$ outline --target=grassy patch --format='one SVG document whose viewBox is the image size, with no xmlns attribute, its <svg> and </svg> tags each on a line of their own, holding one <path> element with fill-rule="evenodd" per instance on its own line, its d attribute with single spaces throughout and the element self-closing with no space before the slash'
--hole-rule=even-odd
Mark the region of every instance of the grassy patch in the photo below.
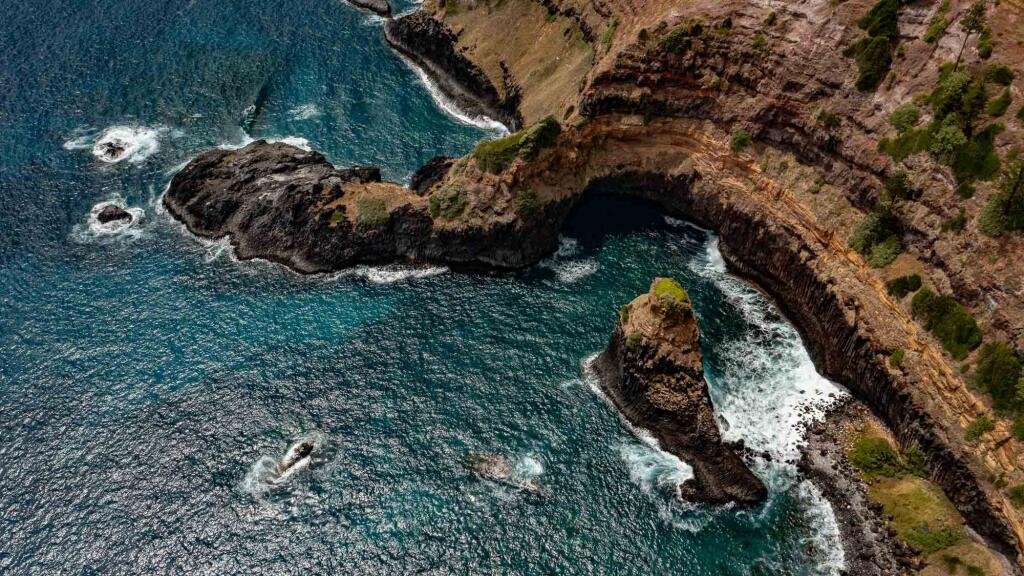
<svg viewBox="0 0 1024 576">
<path fill-rule="evenodd" d="M 332 212 L 329 218 L 329 223 L 332 225 L 337 225 L 344 217 L 344 212 L 339 208 L 335 208 Z"/>
<path fill-rule="evenodd" d="M 1011 69 L 1004 65 L 994 64 L 988 64 L 984 70 L 984 81 L 1005 86 L 1009 86 L 1015 78 L 1015 74 Z"/>
<path fill-rule="evenodd" d="M 551 117 L 547 117 L 530 127 L 500 139 L 483 142 L 477 145 L 472 154 L 482 169 L 492 173 L 502 172 L 516 157 L 521 157 L 526 160 L 531 160 L 543 149 L 549 147 L 555 143 L 561 131 L 561 125 Z"/>
<path fill-rule="evenodd" d="M 867 480 L 873 480 L 880 477 L 896 478 L 903 475 L 904 469 L 903 463 L 898 454 L 892 447 L 887 439 L 879 436 L 864 435 L 856 439 L 848 455 L 851 464 L 857 468 Z"/>
<path fill-rule="evenodd" d="M 922 278 L 917 274 L 901 276 L 888 281 L 886 284 L 887 292 L 892 296 L 900 300 L 907 295 L 916 291 L 922 287 Z"/>
<path fill-rule="evenodd" d="M 612 20 L 608 28 L 606 29 L 601 38 L 601 45 L 606 53 L 610 48 L 616 31 L 619 24 L 619 19 L 616 15 Z"/>
<path fill-rule="evenodd" d="M 965 538 L 962 528 L 962 519 L 952 504 L 936 486 L 920 478 L 886 478 L 878 481 L 870 489 L 871 496 L 883 505 L 885 514 L 893 518 L 887 522 L 900 539 L 928 554 L 955 545 Z"/>
<path fill-rule="evenodd" d="M 916 125 L 920 119 L 920 110 L 918 106 L 909 102 L 901 105 L 895 109 L 889 118 L 890 122 L 899 134 L 904 134 Z"/>
<path fill-rule="evenodd" d="M 937 11 L 933 16 L 929 23 L 928 29 L 921 39 L 928 43 L 934 43 L 939 39 L 948 27 L 950 23 L 947 16 L 949 11 L 950 5 L 949 0 L 943 0 Z"/>
<path fill-rule="evenodd" d="M 1020 508 L 1024 507 L 1024 485 L 1017 485 L 1009 490 L 1009 495 L 1013 503 L 1016 507 Z"/>
<path fill-rule="evenodd" d="M 390 217 L 385 201 L 380 199 L 370 198 L 360 198 L 357 202 L 358 215 L 357 216 L 357 227 L 365 229 L 376 228 L 387 223 Z"/>
<path fill-rule="evenodd" d="M 987 103 L 986 112 L 989 116 L 996 117 L 1000 117 L 1004 115 L 1012 102 L 1012 98 L 1009 87 L 1002 92 L 1000 96 Z"/>
<path fill-rule="evenodd" d="M 638 349 L 641 344 L 643 340 L 643 335 L 639 331 L 635 331 L 627 335 L 625 342 L 627 349 L 632 350 Z"/>
<path fill-rule="evenodd" d="M 681 304 L 690 305 L 690 300 L 688 294 L 682 286 L 672 278 L 660 278 L 654 287 L 654 296 L 660 300 L 669 300 Z"/>
<path fill-rule="evenodd" d="M 436 192 L 431 195 L 429 204 L 431 216 L 435 218 L 454 219 L 462 215 L 468 203 L 464 190 L 458 186 L 448 186 Z"/>
<path fill-rule="evenodd" d="M 914 297 L 912 301 L 913 316 L 921 321 L 925 328 L 935 336 L 955 359 L 961 360 L 972 350 L 978 347 L 982 341 L 981 329 L 968 310 L 951 297 L 937 295 L 925 286 Z"/>
</svg>

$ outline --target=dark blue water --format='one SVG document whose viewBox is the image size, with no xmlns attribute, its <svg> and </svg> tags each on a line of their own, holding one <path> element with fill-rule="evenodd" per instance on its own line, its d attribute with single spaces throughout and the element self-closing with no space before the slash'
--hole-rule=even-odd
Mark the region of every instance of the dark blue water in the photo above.
<svg viewBox="0 0 1024 576">
<path fill-rule="evenodd" d="M 724 272 L 713 236 L 636 205 L 598 198 L 583 206 L 566 229 L 560 254 L 522 273 L 462 275 L 439 269 L 364 268 L 336 276 L 302 277 L 265 262 L 237 263 L 222 243 L 197 242 L 159 209 L 159 196 L 177 167 L 208 146 L 240 144 L 250 137 L 301 138 L 339 164 L 379 163 L 388 179 L 402 180 L 433 154 L 462 154 L 490 133 L 447 117 L 409 68 L 382 45 L 379 22 L 340 2 L 0 2 L 0 296 L 0 574 L 620 574 L 757 575 L 830 573 L 840 562 L 830 509 L 784 460 L 794 457 L 798 407 L 838 391 L 815 372 L 795 332 L 758 293 Z M 594 390 L 585 360 L 603 347 L 619 306 L 646 288 L 654 275 L 675 275 L 689 288 L 697 307 L 713 396 L 730 436 L 774 455 L 756 469 L 772 488 L 770 503 L 750 511 L 717 510 L 678 503 L 672 489 L 689 470 L 627 427 Z M 113 199 L 144 215 L 139 224 L 114 234 L 90 226 L 90 209 Z M 94 158 L 90 146 L 114 127 L 136 135 L 130 158 L 110 165 Z M 269 470 L 294 442 L 314 438 L 319 447 L 308 467 L 282 479 Z M 515 472 L 504 484 L 481 480 L 466 465 L 476 452 L 508 458 Z"/>
</svg>

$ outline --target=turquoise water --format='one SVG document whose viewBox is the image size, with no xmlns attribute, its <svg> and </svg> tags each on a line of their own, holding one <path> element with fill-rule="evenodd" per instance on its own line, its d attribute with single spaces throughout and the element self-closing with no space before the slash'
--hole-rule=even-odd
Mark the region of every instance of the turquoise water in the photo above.
<svg viewBox="0 0 1024 576">
<path fill-rule="evenodd" d="M 841 564 L 830 510 L 785 460 L 794 458 L 799 410 L 842 392 L 816 374 L 795 332 L 756 291 L 724 272 L 713 235 L 624 200 L 597 197 L 580 208 L 564 231 L 561 251 L 533 269 L 511 274 L 455 274 L 442 269 L 364 268 L 331 276 L 303 277 L 266 262 L 236 262 L 224 243 L 197 242 L 160 210 L 158 198 L 176 168 L 205 147 L 242 144 L 248 137 L 301 138 L 339 164 L 377 163 L 389 179 L 402 180 L 433 154 L 462 154 L 491 133 L 445 115 L 410 69 L 380 41 L 379 21 L 338 2 L 35 2 L 29 6 L 1 1 L 0 46 L 0 474 L 0 572 L 15 574 L 618 574 L 757 575 L 830 573 Z M 604 346 L 618 309 L 660 274 L 682 279 L 696 302 L 711 390 L 729 437 L 773 454 L 755 465 L 773 492 L 767 505 L 743 512 L 683 505 L 672 494 L 689 469 L 624 424 L 595 391 L 585 361 Z M 90 224 L 90 210 L 115 199 L 143 216 L 139 224 L 113 234 Z M 91 145 L 116 126 L 134 135 L 137 146 L 128 159 L 107 165 L 91 155 Z M 282 479 L 268 471 L 298 439 L 314 438 L 319 446 L 309 466 Z M 514 476 L 501 484 L 476 477 L 466 465 L 472 453 L 498 454 L 514 464 Z"/>
</svg>

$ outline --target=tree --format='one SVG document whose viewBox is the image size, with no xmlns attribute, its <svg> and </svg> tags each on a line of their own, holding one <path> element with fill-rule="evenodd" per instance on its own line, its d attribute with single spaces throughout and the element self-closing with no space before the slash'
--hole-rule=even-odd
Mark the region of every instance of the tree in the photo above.
<svg viewBox="0 0 1024 576">
<path fill-rule="evenodd" d="M 954 71 L 957 69 L 960 62 L 967 43 L 971 35 L 980 32 L 986 27 L 985 0 L 978 0 L 968 8 L 961 20 L 960 25 L 965 34 L 964 40 L 954 65 Z"/>
<path fill-rule="evenodd" d="M 932 138 L 929 149 L 934 156 L 941 161 L 948 163 L 952 162 L 955 155 L 968 141 L 966 136 L 960 127 L 957 114 L 951 114 L 943 120 L 941 125 Z"/>
</svg>

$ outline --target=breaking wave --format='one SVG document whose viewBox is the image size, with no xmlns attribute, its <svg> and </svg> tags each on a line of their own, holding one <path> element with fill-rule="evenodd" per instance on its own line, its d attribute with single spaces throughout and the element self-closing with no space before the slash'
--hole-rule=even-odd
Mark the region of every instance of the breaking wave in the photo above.
<svg viewBox="0 0 1024 576">
<path fill-rule="evenodd" d="M 409 280 L 427 278 L 440 275 L 449 272 L 449 268 L 442 266 L 419 266 L 392 264 L 393 265 L 371 266 L 361 265 L 336 273 L 333 277 L 358 277 L 376 284 L 387 284 Z"/>
<path fill-rule="evenodd" d="M 277 459 L 268 455 L 262 455 L 253 464 L 242 480 L 240 486 L 243 491 L 258 499 L 275 489 L 287 486 L 293 479 L 307 469 L 315 460 L 324 447 L 325 439 L 321 434 L 314 432 L 296 440 L 281 457 Z"/>
<path fill-rule="evenodd" d="M 289 115 L 292 120 L 307 120 L 319 117 L 322 113 L 318 106 L 313 103 L 302 104 L 289 110 Z"/>
<path fill-rule="evenodd" d="M 541 262 L 540 266 L 552 270 L 560 282 L 567 283 L 573 283 L 593 274 L 598 271 L 599 267 L 597 260 L 590 258 L 580 258 L 581 251 L 577 240 L 569 237 L 559 236 L 559 247 L 556 253 Z"/>
</svg>

